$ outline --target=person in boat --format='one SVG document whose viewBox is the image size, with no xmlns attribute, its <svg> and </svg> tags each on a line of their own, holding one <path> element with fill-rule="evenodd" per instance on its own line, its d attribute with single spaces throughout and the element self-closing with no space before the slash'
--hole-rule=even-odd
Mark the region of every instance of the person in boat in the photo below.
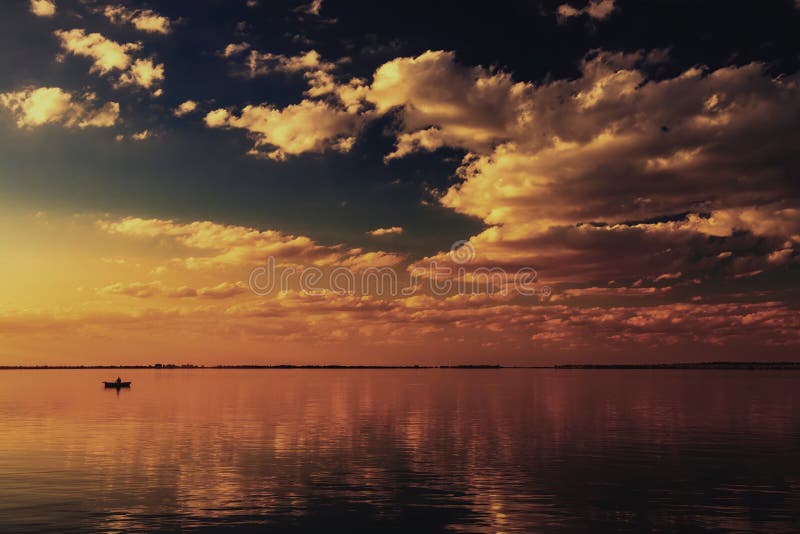
<svg viewBox="0 0 800 534">
<path fill-rule="evenodd" d="M 118 384 L 118 385 L 122 383 L 120 382 L 122 382 L 120 377 L 119 376 L 116 380 L 116 384 Z"/>
</svg>

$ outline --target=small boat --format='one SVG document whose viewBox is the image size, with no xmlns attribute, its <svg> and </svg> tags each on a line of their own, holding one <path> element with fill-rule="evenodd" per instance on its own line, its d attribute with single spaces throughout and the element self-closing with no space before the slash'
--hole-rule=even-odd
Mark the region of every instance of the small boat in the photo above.
<svg viewBox="0 0 800 534">
<path fill-rule="evenodd" d="M 112 382 L 104 382 L 105 388 L 129 388 L 131 384 L 131 382 L 114 381 Z"/>
</svg>

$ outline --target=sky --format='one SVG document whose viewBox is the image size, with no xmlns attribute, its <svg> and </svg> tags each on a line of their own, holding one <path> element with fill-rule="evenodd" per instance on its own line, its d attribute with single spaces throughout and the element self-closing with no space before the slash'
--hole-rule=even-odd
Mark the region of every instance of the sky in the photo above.
<svg viewBox="0 0 800 534">
<path fill-rule="evenodd" d="M 545 364 L 794 359 L 800 344 L 800 76 L 800 3 L 793 0 L 758 2 L 633 1 L 381 2 L 230 0 L 189 1 L 13 0 L 3 4 L 0 43 L 0 365 L 193 363 L 198 364 Z"/>
</svg>

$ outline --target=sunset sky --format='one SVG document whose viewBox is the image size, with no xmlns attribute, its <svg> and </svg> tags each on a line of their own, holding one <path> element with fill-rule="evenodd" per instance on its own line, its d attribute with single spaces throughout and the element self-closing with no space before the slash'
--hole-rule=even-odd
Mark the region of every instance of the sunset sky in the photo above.
<svg viewBox="0 0 800 534">
<path fill-rule="evenodd" d="M 0 365 L 193 363 L 200 364 L 531 364 L 794 359 L 800 343 L 800 1 L 754 2 L 639 1 L 371 2 L 244 0 L 179 1 L 13 0 L 3 4 L 0 43 Z M 534 295 L 508 291 L 433 292 L 426 284 L 413 294 L 341 293 L 324 281 L 318 291 L 304 291 L 295 278 L 284 290 L 258 295 L 250 288 L 251 272 L 270 258 L 281 272 L 346 269 L 358 276 L 370 268 L 390 268 L 404 287 L 412 273 L 429 282 L 434 263 L 475 281 L 475 269 L 536 272 Z"/>
</svg>

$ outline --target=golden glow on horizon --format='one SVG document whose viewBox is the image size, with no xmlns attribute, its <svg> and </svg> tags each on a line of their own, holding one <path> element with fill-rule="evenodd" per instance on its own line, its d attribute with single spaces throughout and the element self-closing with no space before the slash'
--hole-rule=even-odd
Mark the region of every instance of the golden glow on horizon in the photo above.
<svg viewBox="0 0 800 534">
<path fill-rule="evenodd" d="M 256 295 L 246 286 L 250 270 L 259 264 L 258 258 L 273 252 L 289 265 L 320 265 L 328 272 L 337 265 L 366 266 L 376 257 L 359 249 L 319 244 L 306 237 L 207 222 L 182 223 L 87 214 L 72 215 L 16 209 L 6 210 L 0 218 L 0 232 L 10 253 L 0 267 L 0 290 L 5 298 L 0 306 L 0 365 L 36 364 L 267 363 L 325 364 L 552 363 L 560 360 L 538 356 L 539 350 L 585 362 L 587 351 L 617 361 L 638 354 L 618 352 L 617 343 L 649 350 L 672 351 L 686 343 L 697 343 L 697 332 L 707 332 L 702 342 L 722 350 L 734 342 L 747 346 L 752 332 L 762 331 L 762 339 L 774 338 L 797 322 L 797 314 L 780 302 L 714 304 L 701 301 L 638 306 L 636 298 L 666 296 L 670 292 L 651 286 L 565 290 L 552 296 L 551 302 L 527 301 L 503 294 L 456 294 L 440 297 L 424 293 L 407 296 L 347 295 L 327 291 L 317 294 L 301 292 L 295 280 L 285 293 Z M 574 306 L 575 299 L 633 298 L 627 307 Z M 681 272 L 661 275 L 670 282 L 681 277 Z M 394 265 L 403 273 L 405 263 Z"/>
</svg>

